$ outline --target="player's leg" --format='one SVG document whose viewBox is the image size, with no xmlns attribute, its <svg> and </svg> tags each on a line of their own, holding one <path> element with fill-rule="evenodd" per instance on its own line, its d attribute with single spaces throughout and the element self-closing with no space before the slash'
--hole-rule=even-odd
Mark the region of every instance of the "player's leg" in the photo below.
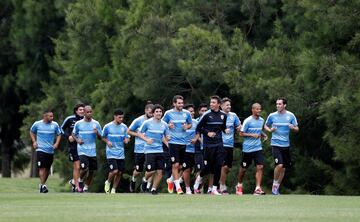
<svg viewBox="0 0 360 222">
<path fill-rule="evenodd" d="M 224 148 L 225 152 L 224 161 L 224 163 L 221 169 L 220 186 L 220 192 L 223 194 L 228 194 L 227 188 L 226 185 L 226 179 L 228 174 L 232 167 L 233 157 L 233 148 Z"/>
<path fill-rule="evenodd" d="M 255 187 L 254 195 L 264 195 L 265 193 L 262 189 L 261 187 L 263 174 L 264 158 L 264 156 L 262 150 L 261 150 L 253 153 L 253 157 L 256 167 L 255 179 L 256 181 L 256 189 Z"/>
<path fill-rule="evenodd" d="M 116 193 L 116 190 L 121 180 L 122 175 L 122 171 L 123 173 L 125 169 L 125 160 L 121 159 L 122 160 L 116 160 L 117 164 L 117 169 L 118 171 L 114 178 L 113 183 L 112 190 L 111 188 L 111 193 Z"/>
<path fill-rule="evenodd" d="M 273 146 L 272 149 L 272 153 L 274 158 L 275 164 L 273 181 L 272 192 L 274 195 L 278 195 L 279 193 L 279 188 L 280 184 L 279 180 L 281 179 L 282 180 L 284 172 L 285 172 L 283 162 L 283 157 L 280 148 L 278 147 Z"/>
</svg>

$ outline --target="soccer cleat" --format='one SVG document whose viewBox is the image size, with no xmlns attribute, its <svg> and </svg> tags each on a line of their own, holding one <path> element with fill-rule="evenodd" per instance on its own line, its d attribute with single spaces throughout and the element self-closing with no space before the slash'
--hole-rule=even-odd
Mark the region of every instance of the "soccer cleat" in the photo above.
<svg viewBox="0 0 360 222">
<path fill-rule="evenodd" d="M 168 193 L 173 193 L 174 191 L 174 185 L 173 181 L 169 180 L 171 179 L 169 178 L 166 180 L 167 184 Z"/>
<path fill-rule="evenodd" d="M 104 189 L 105 193 L 110 193 L 110 185 L 111 185 L 109 181 L 108 183 L 107 179 L 104 184 Z"/>
<path fill-rule="evenodd" d="M 213 191 L 209 190 L 208 189 L 207 194 L 212 194 L 212 192 Z"/>
<path fill-rule="evenodd" d="M 229 193 L 226 189 L 220 192 L 222 193 L 220 194 L 225 195 L 229 195 Z"/>
<path fill-rule="evenodd" d="M 260 188 L 258 188 L 254 191 L 253 195 L 265 195 L 265 192 Z"/>
<path fill-rule="evenodd" d="M 186 195 L 192 195 L 191 189 L 190 191 L 186 191 Z"/>
<path fill-rule="evenodd" d="M 275 195 L 280 195 L 279 190 L 279 186 L 275 185 L 273 185 L 272 188 L 272 194 Z"/>
<path fill-rule="evenodd" d="M 76 186 L 73 182 L 72 184 L 72 180 L 68 180 L 70 181 L 68 182 L 71 186 L 71 190 L 72 192 L 76 192 L 75 188 L 76 190 Z"/>
<path fill-rule="evenodd" d="M 116 190 L 115 189 L 111 189 L 110 195 L 111 194 L 115 194 L 116 192 Z"/>
<path fill-rule="evenodd" d="M 236 187 L 236 195 L 243 195 L 243 187 L 238 185 Z"/>
<path fill-rule="evenodd" d="M 83 188 L 83 191 L 84 193 L 88 192 L 88 186 L 85 185 Z"/>
<path fill-rule="evenodd" d="M 75 192 L 78 193 L 83 193 L 83 190 L 80 186 L 79 188 L 75 188 Z"/>
<path fill-rule="evenodd" d="M 130 193 L 134 193 L 135 191 L 136 182 L 132 181 L 130 181 Z"/>
<path fill-rule="evenodd" d="M 217 195 L 215 196 L 223 195 L 216 190 L 212 190 L 214 191 L 211 191 L 211 195 Z"/>
<path fill-rule="evenodd" d="M 180 188 L 177 189 L 177 194 L 180 195 L 184 194 L 183 190 Z"/>
<path fill-rule="evenodd" d="M 152 190 L 151 193 L 153 195 L 158 195 L 158 194 L 157 190 Z"/>
<path fill-rule="evenodd" d="M 194 194 L 201 194 L 201 190 L 199 189 L 194 189 Z"/>
<path fill-rule="evenodd" d="M 140 187 L 141 191 L 145 193 L 147 189 L 147 182 L 145 181 L 143 181 Z"/>
</svg>

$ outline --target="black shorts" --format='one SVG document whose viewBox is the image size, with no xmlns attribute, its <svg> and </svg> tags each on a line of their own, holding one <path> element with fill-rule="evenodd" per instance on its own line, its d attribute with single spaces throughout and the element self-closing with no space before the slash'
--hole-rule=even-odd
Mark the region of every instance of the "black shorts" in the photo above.
<svg viewBox="0 0 360 222">
<path fill-rule="evenodd" d="M 182 164 L 183 162 L 184 157 L 186 152 L 186 145 L 173 144 L 169 144 L 169 150 L 171 162 L 172 164 L 177 163 L 178 163 Z"/>
<path fill-rule="evenodd" d="M 224 161 L 223 166 L 227 166 L 228 168 L 232 168 L 233 162 L 233 152 L 234 148 L 230 147 L 224 147 Z"/>
<path fill-rule="evenodd" d="M 144 168 L 145 158 L 145 154 L 143 153 L 135 153 L 135 170 L 138 172 L 142 172 Z"/>
<path fill-rule="evenodd" d="M 204 166 L 203 152 L 198 152 L 200 153 L 196 153 L 194 154 L 195 168 L 196 171 L 200 171 L 203 170 Z"/>
<path fill-rule="evenodd" d="M 157 170 L 163 170 L 165 166 L 164 158 L 164 154 L 162 153 L 147 153 L 149 154 L 145 154 L 145 159 L 146 171 L 149 172 Z"/>
<path fill-rule="evenodd" d="M 80 168 L 83 170 L 88 170 L 92 171 L 97 170 L 97 162 L 96 157 L 90 157 L 85 155 L 81 155 L 79 156 L 80 164 Z"/>
<path fill-rule="evenodd" d="M 125 169 L 125 160 L 123 159 L 107 159 L 108 167 L 109 167 L 109 171 L 112 171 L 117 170 L 123 172 Z"/>
<path fill-rule="evenodd" d="M 50 169 L 53 162 L 53 158 L 54 154 L 51 154 L 40 151 L 35 152 L 37 153 L 37 164 L 38 168 L 43 168 Z"/>
<path fill-rule="evenodd" d="M 222 166 L 224 161 L 224 149 L 222 145 L 218 145 L 220 146 L 212 147 L 204 147 L 204 157 L 203 155 L 204 161 L 204 166 L 207 172 L 211 174 L 214 174 L 217 166 Z"/>
<path fill-rule="evenodd" d="M 264 165 L 264 157 L 263 152 L 262 150 L 258 150 L 260 151 L 248 152 L 250 153 L 242 152 L 242 158 L 241 167 L 247 169 L 251 164 L 254 160 L 255 165 Z"/>
<path fill-rule="evenodd" d="M 283 164 L 284 168 L 289 168 L 293 165 L 292 164 L 290 152 L 290 147 L 284 147 L 272 146 L 272 154 L 274 158 L 274 160 L 276 165 L 281 164 Z"/>
<path fill-rule="evenodd" d="M 71 146 L 71 148 L 70 146 L 68 151 L 69 155 L 69 160 L 72 162 L 79 161 L 79 156 L 77 151 L 77 147 L 75 147 L 75 148 Z"/>
<path fill-rule="evenodd" d="M 194 167 L 195 162 L 194 157 L 194 153 L 190 153 L 186 152 L 184 158 L 183 164 L 182 165 L 182 169 L 185 170 L 190 168 L 190 169 Z"/>
</svg>

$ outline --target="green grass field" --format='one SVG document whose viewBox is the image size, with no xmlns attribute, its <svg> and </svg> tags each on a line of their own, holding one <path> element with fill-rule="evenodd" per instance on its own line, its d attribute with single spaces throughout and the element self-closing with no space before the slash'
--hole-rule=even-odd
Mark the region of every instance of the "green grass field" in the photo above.
<svg viewBox="0 0 360 222">
<path fill-rule="evenodd" d="M 129 221 L 139 222 L 164 221 L 174 222 L 179 221 L 243 221 L 247 222 L 276 221 L 312 221 L 317 222 L 328 221 L 360 221 L 360 197 L 338 196 L 283 195 L 279 196 L 266 195 L 262 196 L 245 195 L 240 197 L 235 195 L 221 196 L 198 195 L 194 196 L 181 196 L 166 194 L 155 196 L 147 194 L 118 194 L 112 195 L 88 193 L 84 194 L 60 193 L 65 188 L 60 185 L 60 180 L 53 177 L 48 180 L 49 194 L 40 194 L 37 189 L 38 179 L 8 179 L 0 178 L 0 222 L 22 221 L 31 222 L 47 221 L 51 222 L 62 221 L 114 221 L 118 222 Z"/>
</svg>

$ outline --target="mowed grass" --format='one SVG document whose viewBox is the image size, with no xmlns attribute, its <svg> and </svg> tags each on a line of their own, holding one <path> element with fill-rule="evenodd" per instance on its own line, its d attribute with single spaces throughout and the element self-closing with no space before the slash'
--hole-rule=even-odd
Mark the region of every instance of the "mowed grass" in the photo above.
<svg viewBox="0 0 360 222">
<path fill-rule="evenodd" d="M 89 193 L 83 194 L 61 193 L 64 187 L 60 185 L 60 180 L 52 177 L 48 183 L 50 194 L 40 194 L 37 189 L 38 179 L 8 179 L 0 178 L 0 222 L 23 221 L 32 222 L 47 221 L 51 222 L 62 221 L 74 221 L 78 222 L 85 221 L 114 221 L 118 222 L 129 221 L 139 222 L 164 221 L 174 222 L 179 221 L 193 221 L 197 222 L 204 221 L 244 221 L 248 222 L 273 221 L 327 221 L 360 221 L 360 197 L 338 196 L 283 195 L 279 196 L 266 195 L 262 196 L 245 195 L 241 196 L 232 195 L 222 196 L 198 195 L 194 196 L 162 194 L 155 196 L 147 194 L 118 194 L 112 195 Z"/>
</svg>

